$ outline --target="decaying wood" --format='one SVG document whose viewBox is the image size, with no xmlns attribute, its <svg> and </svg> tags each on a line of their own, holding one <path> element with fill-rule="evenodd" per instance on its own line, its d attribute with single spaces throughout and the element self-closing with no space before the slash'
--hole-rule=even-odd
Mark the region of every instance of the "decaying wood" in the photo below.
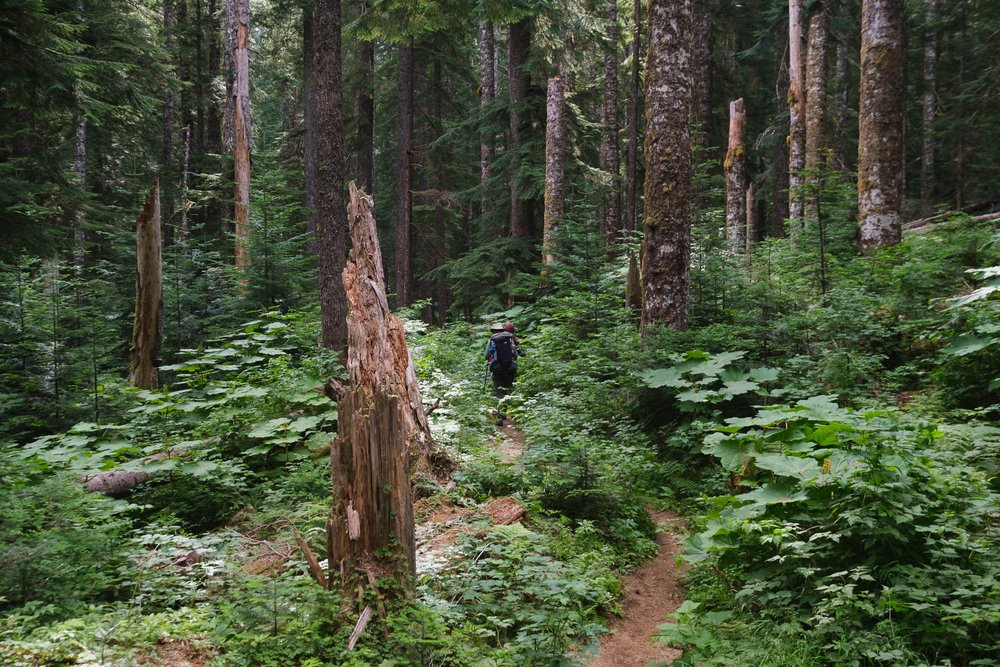
<svg viewBox="0 0 1000 667">
<path fill-rule="evenodd" d="M 158 386 L 158 366 L 162 336 L 162 277 L 159 180 L 155 179 L 136 223 L 136 278 L 135 282 L 136 302 L 132 337 L 129 382 L 134 386 L 145 389 L 152 389 Z"/>
<path fill-rule="evenodd" d="M 349 638 L 347 649 L 349 651 L 353 650 L 362 633 L 363 633 L 371 617 L 371 607 L 367 605 L 362 612 Z"/>
<path fill-rule="evenodd" d="M 956 214 L 955 212 L 951 212 L 922 219 L 915 220 L 908 222 L 903 225 L 903 233 L 910 234 L 914 234 L 930 232 L 945 226 L 953 224 L 953 221 L 946 219 Z M 969 221 L 974 224 L 978 224 L 997 221 L 1000 221 L 1000 212 L 995 212 L 972 217 Z"/>
<path fill-rule="evenodd" d="M 728 147 L 724 163 L 726 203 L 726 229 L 731 251 L 737 253 L 744 252 L 747 242 L 746 236 L 747 218 L 746 202 L 747 178 L 746 155 L 746 117 L 744 100 L 740 98 L 731 102 L 729 109 L 729 124 Z"/>
<path fill-rule="evenodd" d="M 251 143 L 249 80 L 249 0 L 227 0 L 227 21 L 226 40 L 229 58 L 231 83 L 229 104 L 232 121 L 232 151 L 234 163 L 235 241 L 235 265 L 242 268 L 250 263 L 249 240 L 250 236 L 249 215 L 250 195 Z"/>
<path fill-rule="evenodd" d="M 350 385 L 354 389 L 362 388 L 370 400 L 379 392 L 400 397 L 404 408 L 401 420 L 407 449 L 414 471 L 429 471 L 433 443 L 418 386 L 414 369 L 406 344 L 402 323 L 390 312 L 386 296 L 382 258 L 376 232 L 372 199 L 351 185 L 348 215 L 352 247 L 343 275 L 348 307 L 347 321 L 349 350 L 347 363 Z"/>
<path fill-rule="evenodd" d="M 328 586 L 351 590 L 358 583 L 358 573 L 371 569 L 395 580 L 403 591 L 412 591 L 415 578 L 415 545 L 410 472 L 430 470 L 430 452 L 433 445 L 401 322 L 390 312 L 385 290 L 382 260 L 370 198 L 351 184 L 348 212 L 352 245 L 343 276 L 348 308 L 348 369 L 350 384 L 338 403 L 338 436 L 331 444 L 333 479 L 333 504 L 328 523 Z"/>
<path fill-rule="evenodd" d="M 306 559 L 310 573 L 321 587 L 327 588 L 327 578 L 318 560 L 306 541 L 305 542 L 293 524 L 291 530 L 293 536 L 303 555 Z"/>
<path fill-rule="evenodd" d="M 147 481 L 159 473 L 153 472 L 118 470 L 111 470 L 92 475 L 88 475 L 81 478 L 85 491 L 91 493 L 102 493 L 111 497 L 121 497 L 125 495 L 134 487 Z M 183 449 L 177 449 L 150 455 L 133 461 L 132 464 L 139 463 L 160 461 L 181 456 L 189 450 Z"/>
</svg>

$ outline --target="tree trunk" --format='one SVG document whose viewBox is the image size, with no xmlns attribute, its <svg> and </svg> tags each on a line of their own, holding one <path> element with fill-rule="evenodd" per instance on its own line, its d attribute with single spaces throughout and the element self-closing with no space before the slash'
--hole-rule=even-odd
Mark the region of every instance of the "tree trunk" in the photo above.
<svg viewBox="0 0 1000 667">
<path fill-rule="evenodd" d="M 397 307 L 410 305 L 412 298 L 412 189 L 411 184 L 412 172 L 411 165 L 413 146 L 413 82 L 414 72 L 412 39 L 398 47 L 398 70 L 397 83 L 398 105 L 397 128 L 397 153 L 395 248 L 395 271 L 396 303 Z"/>
<path fill-rule="evenodd" d="M 304 179 L 306 217 L 309 248 L 315 252 L 317 231 L 317 171 L 316 148 L 317 139 L 316 118 L 316 81 L 314 68 L 315 36 L 313 9 L 311 5 L 303 8 L 302 23 L 303 60 L 302 64 L 303 74 L 302 96 L 304 137 L 303 142 Z"/>
<path fill-rule="evenodd" d="M 313 62 L 316 91 L 316 142 L 315 153 L 317 165 L 317 246 L 319 254 L 319 268 L 322 344 L 327 349 L 343 352 L 347 343 L 346 306 L 341 275 L 345 265 L 347 250 L 347 227 L 344 176 L 345 170 L 343 141 L 342 92 L 341 27 L 340 0 L 316 0 L 314 7 L 314 51 Z"/>
<path fill-rule="evenodd" d="M 606 33 L 608 44 L 604 54 L 604 96 L 602 114 L 603 131 L 600 152 L 601 169 L 610 176 L 610 183 L 606 193 L 602 215 L 602 229 L 609 252 L 619 240 L 621 228 L 621 194 L 619 144 L 618 81 L 618 41 L 617 0 L 608 0 L 608 25 Z"/>
<path fill-rule="evenodd" d="M 650 36 L 646 67 L 646 130 L 645 141 L 646 173 L 644 187 L 645 210 L 642 266 L 643 286 L 642 331 L 644 338 L 654 324 L 663 323 L 677 330 L 687 329 L 690 279 L 691 189 L 693 174 L 689 129 L 690 107 L 690 7 L 687 0 L 650 0 L 649 9 Z"/>
<path fill-rule="evenodd" d="M 921 170 L 921 212 L 924 217 L 932 214 L 934 201 L 935 165 L 936 144 L 934 127 L 937 103 L 936 75 L 938 54 L 938 35 L 937 18 L 938 0 L 925 0 L 925 32 L 923 74 L 924 86 L 922 109 L 922 147 Z"/>
<path fill-rule="evenodd" d="M 227 49 L 230 59 L 232 85 L 229 100 L 229 110 L 232 120 L 232 150 L 234 165 L 234 207 L 235 261 L 236 267 L 246 267 L 250 264 L 249 243 L 250 230 L 249 223 L 251 151 L 250 107 L 249 90 L 249 0 L 227 0 L 227 28 L 226 33 Z"/>
<path fill-rule="evenodd" d="M 519 152 L 525 128 L 524 109 L 529 81 L 524 66 L 527 58 L 530 41 L 529 19 L 525 19 L 509 26 L 508 35 L 508 85 L 510 105 L 510 151 Z M 515 161 L 510 178 L 510 225 L 511 235 L 516 238 L 530 237 L 532 233 L 529 207 L 530 203 L 522 198 L 521 187 L 517 171 L 517 161 Z"/>
<path fill-rule="evenodd" d="M 726 226 L 730 249 L 736 253 L 742 253 L 747 246 L 747 175 L 746 152 L 746 116 L 743 98 L 730 102 L 729 113 L 729 126 L 728 147 L 724 164 L 726 191 Z"/>
<path fill-rule="evenodd" d="M 332 509 L 327 522 L 328 542 L 328 588 L 341 590 L 352 596 L 357 588 L 369 583 L 367 574 L 392 578 L 403 592 L 411 596 L 415 588 L 415 531 L 411 492 L 407 474 L 408 460 L 401 421 L 403 401 L 383 387 L 375 395 L 368 395 L 363 387 L 350 389 L 338 405 L 338 437 L 332 442 L 333 496 Z"/>
<path fill-rule="evenodd" d="M 350 384 L 338 402 L 339 437 L 332 443 L 333 505 L 327 525 L 328 543 L 329 587 L 353 592 L 359 582 L 357 568 L 376 568 L 375 574 L 392 577 L 408 594 L 413 592 L 415 576 L 415 553 L 410 472 L 428 474 L 433 444 L 401 322 L 390 312 L 385 289 L 383 265 L 370 198 L 350 184 L 349 216 L 352 245 L 342 277 L 348 305 L 348 369 Z"/>
<path fill-rule="evenodd" d="M 861 90 L 859 120 L 858 196 L 859 206 L 859 245 L 863 253 L 898 243 L 901 237 L 901 214 L 903 158 L 904 88 L 904 65 L 905 55 L 903 46 L 904 0 L 864 0 L 862 11 Z"/>
<path fill-rule="evenodd" d="M 819 195 L 820 171 L 825 164 L 821 153 L 826 147 L 825 125 L 827 104 L 826 95 L 828 48 L 827 10 L 822 1 L 814 4 L 809 18 L 808 35 L 806 113 L 805 193 L 803 198 L 804 204 L 804 215 L 807 220 L 817 221 L 819 213 Z"/>
<path fill-rule="evenodd" d="M 849 169 L 847 162 L 847 149 L 848 95 L 849 91 L 848 82 L 848 51 L 847 44 L 841 40 L 836 44 L 834 74 L 836 85 L 836 92 L 833 102 L 834 107 L 832 112 L 834 129 L 833 157 L 837 168 L 841 171 L 846 173 Z"/>
<path fill-rule="evenodd" d="M 357 165 L 356 181 L 359 188 L 375 197 L 375 160 L 374 156 L 375 136 L 374 114 L 375 56 L 375 45 L 373 41 L 360 41 L 358 45 L 358 58 L 361 71 L 361 82 L 358 89 L 357 102 L 358 125 L 355 145 Z M 361 13 L 365 14 L 371 9 L 367 2 L 362 2 Z"/>
<path fill-rule="evenodd" d="M 173 162 L 174 146 L 175 104 L 172 84 L 168 83 L 165 92 L 163 107 L 163 135 L 162 170 L 165 178 L 163 216 L 168 221 L 172 220 L 173 208 L 174 201 L 172 195 L 173 188 L 171 179 Z M 172 66 L 174 58 L 175 30 L 174 0 L 162 0 L 163 28 L 165 34 L 164 47 L 168 61 Z"/>
<path fill-rule="evenodd" d="M 745 195 L 746 219 L 746 233 L 745 237 L 747 254 L 752 253 L 754 247 L 759 237 L 759 226 L 758 211 L 756 197 L 756 184 L 751 181 Z"/>
<path fill-rule="evenodd" d="M 789 152 L 785 139 L 789 134 L 789 126 L 787 110 L 787 93 L 789 86 L 789 75 L 783 55 L 779 60 L 778 70 L 776 80 L 775 114 L 777 118 L 777 136 L 782 139 L 773 144 L 771 164 L 771 171 L 773 175 L 771 193 L 772 213 L 769 221 L 767 235 L 772 238 L 785 238 L 785 222 L 789 217 L 789 198 L 788 194 L 789 180 L 788 160 Z"/>
<path fill-rule="evenodd" d="M 496 94 L 496 84 L 494 66 L 495 41 L 493 28 L 491 24 L 484 23 L 479 25 L 480 108 L 485 109 L 493 100 Z M 486 128 L 482 130 L 481 135 L 480 157 L 481 167 L 480 179 L 482 191 L 482 205 L 484 214 L 489 206 L 486 184 L 492 175 L 491 170 L 494 157 L 494 131 L 485 113 L 483 113 L 483 123 Z"/>
<path fill-rule="evenodd" d="M 188 219 L 189 203 L 188 198 L 189 170 L 191 147 L 191 126 L 187 125 L 184 129 L 184 140 L 181 169 L 180 190 L 180 199 L 181 207 L 180 212 L 179 235 L 178 240 L 184 243 L 188 240 L 190 233 L 190 228 Z"/>
<path fill-rule="evenodd" d="M 805 167 L 805 143 L 806 139 L 805 116 L 805 64 L 802 57 L 803 35 L 802 13 L 804 0 L 789 0 L 789 59 L 788 68 L 790 81 L 787 100 L 789 112 L 789 196 L 789 215 L 792 232 L 802 226 L 804 216 L 803 181 L 803 171 Z"/>
<path fill-rule="evenodd" d="M 158 385 L 158 366 L 162 336 L 162 276 L 159 181 L 155 179 L 136 224 L 136 277 L 135 284 L 136 300 L 129 373 L 129 381 L 133 386 L 145 389 L 155 389 Z"/>
<path fill-rule="evenodd" d="M 712 54 L 712 17 L 710 8 L 699 2 L 692 2 L 692 9 L 692 105 L 691 122 L 693 130 L 692 143 L 703 149 L 708 146 L 711 115 L 711 102 L 710 93 Z"/>
<path fill-rule="evenodd" d="M 564 186 L 565 120 L 565 92 L 564 83 L 561 77 L 556 76 L 548 79 L 546 114 L 546 156 L 544 204 L 543 247 L 542 255 L 543 275 L 548 272 L 546 268 L 556 264 L 555 239 L 564 208 Z"/>
<path fill-rule="evenodd" d="M 635 232 L 638 223 L 637 208 L 637 184 L 639 173 L 639 123 L 640 89 L 641 18 L 642 16 L 640 0 L 634 0 L 633 9 L 632 42 L 631 48 L 632 64 L 630 81 L 631 91 L 628 110 L 629 137 L 627 151 L 624 211 L 625 212 L 624 227 L 628 232 Z M 630 248 L 628 254 L 629 264 L 626 282 L 625 299 L 627 305 L 637 310 L 641 308 L 642 292 L 642 283 L 640 276 L 638 259 Z"/>
</svg>

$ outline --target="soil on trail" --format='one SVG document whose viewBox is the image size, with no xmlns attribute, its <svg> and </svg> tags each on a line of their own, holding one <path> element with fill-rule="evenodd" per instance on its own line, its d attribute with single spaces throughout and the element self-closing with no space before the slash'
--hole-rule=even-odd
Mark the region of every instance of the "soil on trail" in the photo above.
<svg viewBox="0 0 1000 667">
<path fill-rule="evenodd" d="M 509 423 L 509 420 L 505 420 L 504 425 L 500 426 L 502 437 L 498 451 L 503 455 L 511 459 L 518 459 L 523 454 L 525 441 L 525 437 L 522 431 Z"/>
<path fill-rule="evenodd" d="M 660 624 L 667 622 L 666 615 L 676 610 L 684 600 L 684 593 L 680 585 L 681 571 L 674 564 L 680 549 L 681 519 L 675 514 L 667 512 L 650 515 L 660 528 L 658 536 L 659 552 L 652 560 L 642 565 L 623 580 L 625 595 L 622 618 L 613 620 L 609 625 L 609 631 L 600 644 L 599 653 L 587 667 L 642 667 L 648 664 L 669 664 L 681 655 L 681 650 L 654 643 L 653 638 Z"/>
</svg>

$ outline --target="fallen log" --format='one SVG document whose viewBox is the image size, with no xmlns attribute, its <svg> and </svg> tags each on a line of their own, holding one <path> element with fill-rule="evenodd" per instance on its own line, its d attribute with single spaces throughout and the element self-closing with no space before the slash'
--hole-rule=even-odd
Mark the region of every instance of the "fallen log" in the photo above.
<svg viewBox="0 0 1000 667">
<path fill-rule="evenodd" d="M 85 492 L 94 493 L 102 493 L 108 496 L 116 498 L 124 496 L 133 488 L 151 479 L 159 473 L 155 471 L 133 471 L 116 469 L 86 476 L 81 478 Z M 186 453 L 188 449 L 181 449 L 159 453 L 133 460 L 131 463 L 141 462 L 146 463 L 161 461 L 180 456 Z"/>
</svg>

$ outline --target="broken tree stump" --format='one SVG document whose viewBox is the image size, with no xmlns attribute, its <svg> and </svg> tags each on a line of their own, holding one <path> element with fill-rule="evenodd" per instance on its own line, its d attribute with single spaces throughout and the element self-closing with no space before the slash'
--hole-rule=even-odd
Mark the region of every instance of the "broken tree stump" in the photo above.
<svg viewBox="0 0 1000 667">
<path fill-rule="evenodd" d="M 411 473 L 429 473 L 433 443 L 401 322 L 388 309 L 382 261 L 370 197 L 351 184 L 348 208 L 351 248 L 343 279 L 347 301 L 348 361 L 349 385 L 338 389 L 338 436 L 331 445 L 333 477 L 333 504 L 327 525 L 328 557 L 328 587 L 349 591 L 366 584 L 365 572 L 395 579 L 401 591 L 412 593 L 415 579 L 415 547 L 411 484 Z"/>
</svg>

